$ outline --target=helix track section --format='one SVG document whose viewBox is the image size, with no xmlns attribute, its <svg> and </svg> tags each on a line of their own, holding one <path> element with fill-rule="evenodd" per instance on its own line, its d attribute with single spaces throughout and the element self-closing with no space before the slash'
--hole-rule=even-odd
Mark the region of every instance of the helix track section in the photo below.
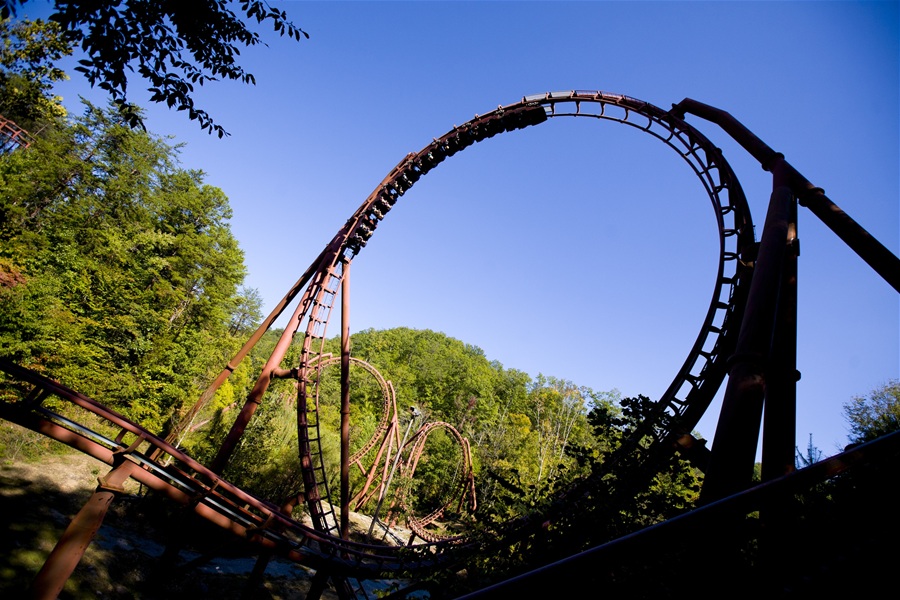
<svg viewBox="0 0 900 600">
<path fill-rule="evenodd" d="M 362 203 L 311 267 L 313 274 L 301 300 L 302 313 L 296 333 L 300 333 L 306 319 L 298 371 L 301 453 L 308 507 L 317 531 L 333 536 L 338 528 L 332 511 L 321 500 L 330 496 L 324 473 L 315 404 L 308 399 L 315 396 L 316 371 L 322 353 L 327 325 L 345 267 L 364 249 L 378 227 L 402 196 L 421 178 L 446 159 L 476 143 L 495 136 L 539 125 L 558 118 L 583 118 L 615 122 L 649 134 L 676 152 L 694 172 L 708 197 L 715 215 L 719 245 L 719 259 L 710 304 L 698 335 L 683 364 L 656 405 L 656 412 L 633 437 L 633 444 L 650 435 L 659 444 L 671 447 L 687 437 L 708 407 L 727 372 L 726 360 L 735 346 L 751 273 L 744 261 L 751 258 L 755 243 L 749 208 L 741 186 L 719 150 L 709 140 L 674 113 L 627 96 L 596 91 L 566 91 L 527 96 L 519 101 L 478 116 L 437 138 L 417 153 L 411 153 L 399 162 Z"/>
<path fill-rule="evenodd" d="M 475 511 L 475 489 L 472 465 L 471 450 L 467 439 L 462 436 L 456 428 L 445 422 L 437 421 L 428 423 L 420 429 L 407 445 L 410 449 L 408 457 L 404 464 L 401 472 L 408 479 L 413 479 L 419 461 L 423 455 L 429 435 L 436 430 L 445 431 L 454 441 L 459 450 L 458 464 L 452 481 L 444 486 L 449 491 L 438 505 L 426 515 L 418 516 L 411 513 L 406 495 L 401 495 L 398 502 L 403 509 L 410 512 L 407 521 L 411 531 L 427 542 L 458 541 L 465 538 L 457 534 L 438 534 L 430 531 L 425 528 L 444 515 L 446 510 L 456 503 L 456 512 L 461 512 L 464 503 L 468 500 L 470 510 Z"/>
<path fill-rule="evenodd" d="M 296 521 L 273 504 L 247 493 L 226 481 L 161 438 L 93 400 L 35 372 L 0 359 L 0 417 L 59 441 L 111 466 L 130 460 L 136 466 L 131 477 L 147 487 L 177 502 L 189 506 L 200 516 L 289 560 L 338 576 L 375 579 L 401 572 L 415 572 L 429 569 L 447 561 L 447 551 L 460 544 L 435 543 L 407 548 L 363 544 L 325 535 Z"/>
<path fill-rule="evenodd" d="M 392 413 L 395 409 L 395 395 L 392 384 L 384 379 L 381 373 L 373 366 L 367 362 L 355 357 L 349 357 L 350 363 L 364 369 L 375 381 L 381 393 L 381 409 L 379 421 L 370 437 L 348 459 L 349 464 L 358 464 L 362 470 L 360 461 L 374 448 L 389 429 Z M 328 367 L 340 366 L 341 357 L 330 357 L 326 355 L 317 367 L 317 372 L 321 375 Z M 315 385 L 316 394 L 315 401 L 316 406 L 320 406 L 320 396 L 321 386 Z"/>
</svg>

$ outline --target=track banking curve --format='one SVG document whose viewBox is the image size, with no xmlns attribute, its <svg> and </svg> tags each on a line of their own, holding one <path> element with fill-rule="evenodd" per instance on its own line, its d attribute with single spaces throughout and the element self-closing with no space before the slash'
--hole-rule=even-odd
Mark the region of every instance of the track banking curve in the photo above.
<svg viewBox="0 0 900 600">
<path fill-rule="evenodd" d="M 418 152 L 406 155 L 369 195 L 319 255 L 261 328 L 268 328 L 288 303 L 301 297 L 284 333 L 303 333 L 298 369 L 298 432 L 305 500 L 314 527 L 305 527 L 282 513 L 276 505 L 252 496 L 221 479 L 216 470 L 204 467 L 167 442 L 92 400 L 31 371 L 0 360 L 0 368 L 21 385 L 21 400 L 1 403 L 2 416 L 53 437 L 113 466 L 126 459 L 138 465 L 132 477 L 180 502 L 191 505 L 199 515 L 292 559 L 339 576 L 374 577 L 388 573 L 426 569 L 455 557 L 469 542 L 458 539 L 424 543 L 404 548 L 372 546 L 341 539 L 322 460 L 316 386 L 322 369 L 330 363 L 324 352 L 327 325 L 347 267 L 362 250 L 392 208 L 415 183 L 444 160 L 475 143 L 505 133 L 542 124 L 553 118 L 583 117 L 620 123 L 652 135 L 678 153 L 699 179 L 715 212 L 719 243 L 719 258 L 709 308 L 684 362 L 637 437 L 652 435 L 659 444 L 671 447 L 690 433 L 713 399 L 727 372 L 726 361 L 735 347 L 751 273 L 744 263 L 755 244 L 750 214 L 743 191 L 719 149 L 678 115 L 631 97 L 597 91 L 568 91 L 533 95 L 483 114 L 444 134 Z M 46 405 L 48 396 L 96 415 L 113 434 L 102 434 Z M 246 354 L 243 349 L 216 382 L 224 380 Z M 203 397 L 215 392 L 216 383 Z"/>
</svg>

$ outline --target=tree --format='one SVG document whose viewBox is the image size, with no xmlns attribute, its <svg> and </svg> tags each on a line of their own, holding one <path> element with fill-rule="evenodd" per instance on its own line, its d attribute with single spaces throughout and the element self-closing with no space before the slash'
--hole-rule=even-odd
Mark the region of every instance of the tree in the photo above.
<svg viewBox="0 0 900 600">
<path fill-rule="evenodd" d="M 233 300 L 233 305 L 231 308 L 231 321 L 229 327 L 229 334 L 233 336 L 246 336 L 253 332 L 260 322 L 262 318 L 262 311 L 263 299 L 258 289 L 242 287 L 239 294 Z"/>
<path fill-rule="evenodd" d="M 874 389 L 866 396 L 855 396 L 843 406 L 844 415 L 850 426 L 850 440 L 854 443 L 864 443 L 900 429 L 900 380 L 894 379 L 881 386 Z"/>
<path fill-rule="evenodd" d="M 800 452 L 799 448 L 795 447 L 795 465 L 797 469 L 811 466 L 822 459 L 822 451 L 817 448 L 813 443 L 812 434 L 809 434 L 809 439 L 805 454 Z"/>
<path fill-rule="evenodd" d="M 135 72 L 148 83 L 152 101 L 165 103 L 168 107 L 187 112 L 190 119 L 198 121 L 202 129 L 222 137 L 228 133 L 203 110 L 196 107 L 193 97 L 195 86 L 222 79 L 235 80 L 254 85 L 255 78 L 235 61 L 241 49 L 264 44 L 258 32 L 251 31 L 231 8 L 235 5 L 242 17 L 258 24 L 269 23 L 281 35 L 298 40 L 309 35 L 290 21 L 286 13 L 261 0 L 193 0 L 189 2 L 177 0 L 97 0 L 90 2 L 54 0 L 55 13 L 49 19 L 58 24 L 70 45 L 81 48 L 85 55 L 76 69 L 92 84 L 106 91 L 132 127 L 144 127 L 141 115 L 128 101 L 128 72 Z M 28 0 L 0 0 L 0 14 L 4 19 L 15 13 L 17 5 L 24 5 Z"/>
<path fill-rule="evenodd" d="M 59 97 L 52 95 L 52 87 L 56 82 L 67 79 L 66 73 L 54 66 L 54 62 L 71 53 L 71 47 L 64 37 L 58 24 L 41 20 L 13 22 L 7 19 L 0 19 L 0 114 L 33 133 L 37 122 L 53 120 L 66 114 Z"/>
<path fill-rule="evenodd" d="M 28 149 L 0 156 L 0 355 L 45 372 L 113 407 L 152 430 L 160 431 L 182 404 L 196 396 L 231 344 L 228 327 L 234 322 L 228 308 L 241 306 L 235 296 L 244 275 L 243 256 L 227 224 L 231 214 L 224 192 L 203 182 L 203 172 L 179 167 L 176 149 L 158 137 L 128 127 L 117 112 L 89 106 L 84 116 L 37 139 Z"/>
<path fill-rule="evenodd" d="M 583 443 L 587 432 L 586 405 L 593 396 L 593 392 L 586 388 L 580 388 L 571 382 L 556 379 L 539 375 L 530 392 L 530 402 L 532 406 L 535 426 L 538 469 L 535 483 L 540 483 L 544 477 L 552 478 L 558 470 L 567 462 L 575 463 L 566 453 L 567 448 L 573 438 Z"/>
</svg>

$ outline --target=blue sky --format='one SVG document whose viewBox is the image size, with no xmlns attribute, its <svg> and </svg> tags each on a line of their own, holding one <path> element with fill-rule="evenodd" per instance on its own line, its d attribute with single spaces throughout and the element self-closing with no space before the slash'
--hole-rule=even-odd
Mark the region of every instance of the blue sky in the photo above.
<svg viewBox="0 0 900 600">
<path fill-rule="evenodd" d="M 184 143 L 183 165 L 207 171 L 207 181 L 227 192 L 234 210 L 233 229 L 246 255 L 249 286 L 260 289 L 268 311 L 396 162 L 467 119 L 534 93 L 576 89 L 622 93 L 665 108 L 687 97 L 727 110 L 778 152 L 896 254 L 900 232 L 900 47 L 898 2 L 274 2 L 312 37 L 297 43 L 265 34 L 269 46 L 241 54 L 257 86 L 223 83 L 204 88 L 196 98 L 232 135 L 223 141 L 209 136 L 178 113 L 150 106 L 149 128 Z M 506 367 L 563 378 L 597 389 L 659 397 L 684 360 L 707 309 L 715 277 L 716 245 L 713 213 L 698 181 L 674 153 L 648 136 L 616 124 L 559 120 L 487 140 L 442 163 L 401 199 L 352 266 L 352 330 L 404 326 L 437 330 L 479 347 Z M 798 445 L 804 448 L 809 434 L 828 455 L 847 442 L 841 403 L 900 375 L 900 304 L 896 293 L 803 208 L 800 217 Z M 688 120 L 723 149 L 747 194 L 760 232 L 771 187 L 769 175 L 717 127 L 690 116 Z M 75 111 L 78 95 L 101 98 L 76 76 L 58 89 Z M 699 431 L 712 440 L 716 413 L 702 420 Z M 133 99 L 141 103 L 141 82 L 135 80 Z"/>
</svg>

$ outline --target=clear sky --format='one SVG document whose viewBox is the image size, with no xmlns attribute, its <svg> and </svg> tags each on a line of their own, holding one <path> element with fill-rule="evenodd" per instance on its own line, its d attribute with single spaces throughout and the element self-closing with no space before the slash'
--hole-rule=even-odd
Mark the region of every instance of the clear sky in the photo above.
<svg viewBox="0 0 900 600">
<path fill-rule="evenodd" d="M 196 98 L 232 135 L 224 141 L 209 136 L 180 114 L 151 106 L 149 128 L 185 143 L 183 165 L 208 172 L 207 181 L 227 192 L 234 210 L 233 229 L 246 255 L 249 286 L 260 289 L 268 312 L 356 208 L 399 160 L 468 119 L 537 92 L 579 89 L 622 93 L 666 108 L 688 96 L 732 113 L 896 254 L 900 232 L 900 66 L 898 2 L 274 2 L 312 37 L 299 43 L 264 34 L 270 46 L 243 52 L 244 65 L 256 76 L 257 86 L 224 83 L 205 87 Z M 707 310 L 715 277 L 716 245 L 713 211 L 698 181 L 676 154 L 645 134 L 611 123 L 556 119 L 541 126 L 488 139 L 439 165 L 402 198 L 352 265 L 352 330 L 404 326 L 437 330 L 482 348 L 488 358 L 533 375 L 545 373 L 597 389 L 659 397 L 684 360 Z M 800 209 L 798 445 L 804 448 L 809 434 L 827 456 L 847 442 L 841 403 L 900 375 L 900 305 L 897 294 L 808 212 Z M 722 148 L 744 187 L 760 233 L 771 188 L 770 176 L 716 127 L 691 116 L 688 120 Z M 76 75 L 58 90 L 74 108 L 79 94 L 100 98 Z M 703 419 L 698 430 L 711 440 L 717 414 Z M 134 100 L 141 102 L 141 81 L 133 82 Z"/>
</svg>

